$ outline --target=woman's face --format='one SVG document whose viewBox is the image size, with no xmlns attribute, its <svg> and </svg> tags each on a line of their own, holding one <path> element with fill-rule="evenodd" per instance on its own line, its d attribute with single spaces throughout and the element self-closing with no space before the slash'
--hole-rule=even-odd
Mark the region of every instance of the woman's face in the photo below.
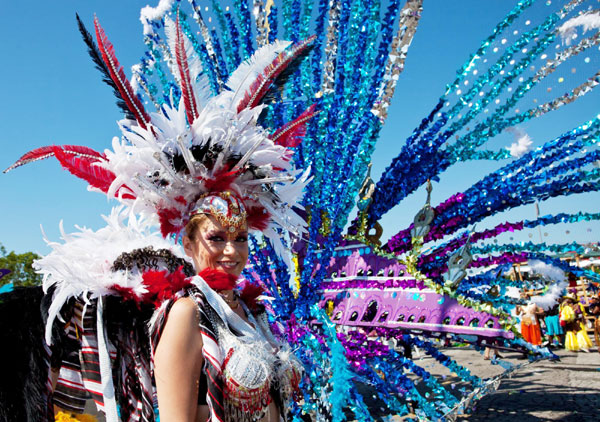
<svg viewBox="0 0 600 422">
<path fill-rule="evenodd" d="M 199 272 L 206 268 L 210 268 L 222 271 L 232 275 L 239 276 L 246 265 L 249 253 L 248 248 L 248 236 L 247 227 L 245 224 L 239 229 L 231 233 L 212 216 L 206 215 L 199 224 L 192 238 L 185 236 L 183 238 L 183 244 L 186 254 L 191 257 L 194 262 L 195 268 Z"/>
</svg>

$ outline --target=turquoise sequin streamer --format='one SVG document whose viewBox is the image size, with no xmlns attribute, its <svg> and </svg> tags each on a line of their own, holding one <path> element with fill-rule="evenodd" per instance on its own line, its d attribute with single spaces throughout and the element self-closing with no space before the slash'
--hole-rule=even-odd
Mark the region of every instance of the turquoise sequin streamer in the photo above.
<svg viewBox="0 0 600 422">
<path fill-rule="evenodd" d="M 220 27 L 220 32 L 222 39 L 225 53 L 222 57 L 219 52 L 216 56 L 224 58 L 226 65 L 222 68 L 224 79 L 227 79 L 227 77 L 237 66 L 235 62 L 235 56 L 238 52 L 234 48 L 231 38 L 231 29 L 228 24 L 221 6 L 218 0 L 211 0 L 212 8 Z M 221 50 L 219 45 L 217 32 L 211 29 L 212 38 L 215 45 L 215 50 Z"/>
<path fill-rule="evenodd" d="M 245 60 L 251 56 L 254 50 L 251 37 L 252 35 L 251 26 L 252 18 L 248 6 L 248 0 L 234 0 L 234 6 L 238 20 L 238 27 L 241 34 L 242 60 Z"/>
</svg>

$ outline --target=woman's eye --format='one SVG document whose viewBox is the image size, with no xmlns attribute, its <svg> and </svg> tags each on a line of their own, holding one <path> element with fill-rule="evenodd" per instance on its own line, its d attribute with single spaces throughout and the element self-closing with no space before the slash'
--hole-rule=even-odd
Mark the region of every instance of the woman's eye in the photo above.
<svg viewBox="0 0 600 422">
<path fill-rule="evenodd" d="M 216 242 L 222 242 L 224 240 L 222 236 L 214 235 L 209 237 L 209 241 Z"/>
<path fill-rule="evenodd" d="M 248 238 L 247 236 L 240 236 L 236 238 L 236 241 L 239 242 L 247 242 Z"/>
</svg>

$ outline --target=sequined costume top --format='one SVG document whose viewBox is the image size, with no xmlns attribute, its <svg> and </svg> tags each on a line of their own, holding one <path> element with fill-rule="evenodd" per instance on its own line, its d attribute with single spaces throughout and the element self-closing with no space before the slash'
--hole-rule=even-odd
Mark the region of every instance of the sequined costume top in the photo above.
<svg viewBox="0 0 600 422">
<path fill-rule="evenodd" d="M 286 420 L 285 410 L 296 392 L 302 372 L 300 363 L 295 359 L 288 346 L 277 341 L 271 332 L 266 314 L 262 311 L 255 315 L 241 302 L 250 324 L 246 322 L 231 310 L 219 295 L 206 286 L 195 285 L 182 292 L 158 310 L 151 334 L 153 347 L 156 347 L 170 308 L 177 299 L 186 296 L 193 298 L 198 307 L 199 323 L 203 343 L 202 352 L 204 361 L 200 383 L 200 393 L 206 397 L 198 397 L 198 403 L 209 405 L 210 420 L 250 422 L 260 421 L 267 415 L 270 402 L 274 401 L 282 418 Z"/>
</svg>

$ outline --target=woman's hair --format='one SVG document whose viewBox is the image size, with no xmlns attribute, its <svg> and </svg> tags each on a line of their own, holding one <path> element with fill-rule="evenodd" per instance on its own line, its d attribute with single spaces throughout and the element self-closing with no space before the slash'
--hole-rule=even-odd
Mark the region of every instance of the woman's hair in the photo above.
<svg viewBox="0 0 600 422">
<path fill-rule="evenodd" d="M 160 249 L 156 250 L 151 246 L 149 246 L 122 253 L 114 262 L 111 269 L 113 271 L 131 271 L 134 269 L 144 272 L 150 270 L 160 270 L 167 269 L 170 273 L 175 272 L 178 268 L 183 267 L 183 272 L 187 275 L 194 275 L 195 271 L 190 263 L 181 258 L 176 256 L 169 249 Z"/>
<path fill-rule="evenodd" d="M 185 231 L 186 235 L 191 239 L 189 240 L 195 240 L 195 237 L 200 226 L 208 217 L 206 214 L 194 214 L 191 218 L 185 227 Z"/>
</svg>

